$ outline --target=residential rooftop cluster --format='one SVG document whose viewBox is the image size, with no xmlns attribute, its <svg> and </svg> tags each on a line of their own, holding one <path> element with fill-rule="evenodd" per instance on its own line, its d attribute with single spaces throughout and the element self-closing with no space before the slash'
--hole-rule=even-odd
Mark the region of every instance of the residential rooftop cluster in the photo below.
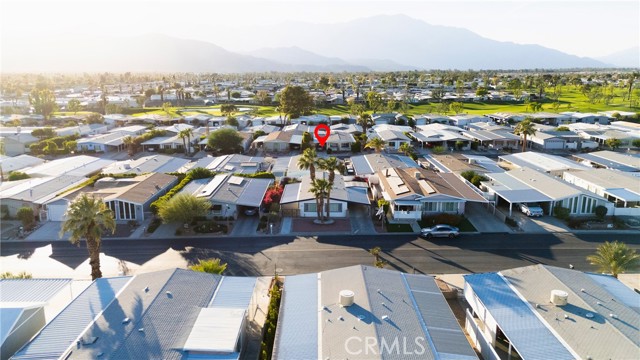
<svg viewBox="0 0 640 360">
<path fill-rule="evenodd" d="M 271 291 L 280 292 L 272 349 L 268 349 L 272 359 L 322 359 L 339 358 L 362 359 L 497 359 L 518 358 L 526 360 L 563 359 L 631 359 L 636 357 L 640 348 L 637 331 L 640 320 L 640 296 L 613 277 L 542 265 L 535 265 L 496 272 L 465 275 L 463 288 L 457 290 L 431 276 L 358 265 L 314 273 L 275 278 L 283 284 Z M 240 359 L 254 353 L 261 340 L 251 329 L 266 320 L 260 316 L 271 299 L 267 295 L 271 278 L 222 276 L 181 269 L 169 269 L 139 275 L 97 279 L 68 294 L 74 281 L 67 279 L 38 279 L 0 280 L 1 349 L 3 359 L 139 359 Z"/>
</svg>

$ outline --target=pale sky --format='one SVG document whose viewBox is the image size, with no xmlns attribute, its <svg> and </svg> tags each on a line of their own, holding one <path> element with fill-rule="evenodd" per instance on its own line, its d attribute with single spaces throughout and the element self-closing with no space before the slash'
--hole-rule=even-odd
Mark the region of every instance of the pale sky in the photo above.
<svg viewBox="0 0 640 360">
<path fill-rule="evenodd" d="M 432 24 L 465 28 L 491 39 L 526 44 L 537 44 L 575 55 L 597 57 L 640 45 L 640 0 L 608 1 L 569 0 L 560 2 L 548 0 L 520 1 L 457 0 L 439 1 L 378 1 L 348 0 L 340 1 L 294 0 L 285 1 L 213 0 L 158 1 L 148 0 L 48 0 L 0 0 L 1 24 L 1 39 L 31 37 L 40 37 L 44 41 L 59 41 L 62 46 L 73 46 L 72 36 L 90 37 L 97 36 L 125 36 L 152 33 L 159 33 L 177 37 L 208 41 L 232 51 L 244 51 L 258 48 L 260 33 L 254 29 L 260 25 L 276 25 L 288 21 L 297 21 L 329 24 L 382 14 L 404 14 Z M 233 33 L 239 32 L 256 32 L 256 44 L 234 44 Z"/>
</svg>

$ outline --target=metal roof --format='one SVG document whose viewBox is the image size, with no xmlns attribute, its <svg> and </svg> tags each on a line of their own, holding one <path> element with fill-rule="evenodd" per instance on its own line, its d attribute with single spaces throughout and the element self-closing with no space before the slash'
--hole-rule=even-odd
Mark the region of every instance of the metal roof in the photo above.
<svg viewBox="0 0 640 360">
<path fill-rule="evenodd" d="M 247 309 L 252 299 L 257 278 L 253 277 L 230 277 L 226 276 L 221 279 L 214 297 L 209 303 L 208 307 L 225 308 L 234 308 Z"/>
<path fill-rule="evenodd" d="M 559 200 L 580 195 L 581 194 L 585 193 L 582 189 L 565 182 L 557 179 L 545 173 L 539 172 L 529 168 L 524 167 L 506 172 L 506 174 L 553 199 L 554 200 Z M 593 196 L 598 196 L 594 194 L 589 194 Z"/>
<path fill-rule="evenodd" d="M 382 352 L 381 359 L 422 359 L 426 360 L 437 359 L 430 334 L 422 321 L 420 312 L 415 308 L 415 304 L 403 280 L 401 272 L 380 270 L 374 268 L 362 267 L 362 273 L 365 289 L 369 302 L 369 308 L 363 309 L 370 312 L 371 319 L 365 319 L 372 322 L 375 328 L 375 335 L 380 340 L 391 341 L 395 339 L 407 338 L 407 352 L 412 355 L 405 354 L 403 350 L 399 353 L 389 352 Z M 388 316 L 385 321 L 382 316 Z M 415 353 L 421 350 L 419 356 Z M 357 293 L 356 296 L 365 296 Z M 417 346 L 423 347 L 419 350 Z"/>
<path fill-rule="evenodd" d="M 243 332 L 242 327 L 245 318 L 246 308 L 201 308 L 199 313 L 183 346 L 183 351 L 223 353 L 231 353 L 236 352 L 239 338 L 241 333 Z"/>
<path fill-rule="evenodd" d="M 0 302 L 46 302 L 51 298 L 57 294 L 71 282 L 71 279 L 2 279 L 0 282 Z"/>
<path fill-rule="evenodd" d="M 105 159 L 84 155 L 78 155 L 49 161 L 25 170 L 23 171 L 32 176 L 49 176 L 70 175 L 83 177 L 98 172 L 104 168 L 116 163 L 113 160 Z"/>
<path fill-rule="evenodd" d="M 351 157 L 351 161 L 356 175 L 360 176 L 365 175 L 371 175 L 377 172 L 378 170 L 386 168 L 399 168 L 418 167 L 417 163 L 409 157 L 400 155 L 390 154 L 374 153 L 372 154 L 360 155 Z"/>
<path fill-rule="evenodd" d="M 588 276 L 610 293 L 618 300 L 638 313 L 640 313 L 640 301 L 638 293 L 637 293 L 629 287 L 617 279 L 609 275 L 587 273 L 586 275 Z"/>
<path fill-rule="evenodd" d="M 153 172 L 157 172 L 168 173 L 178 171 L 191 161 L 189 160 L 160 154 L 156 155 L 147 156 L 134 160 L 119 161 L 103 169 L 103 173 L 111 173 L 115 174 L 122 173 L 137 173 L 139 174 Z"/>
<path fill-rule="evenodd" d="M 556 337 L 534 313 L 528 304 L 522 301 L 503 278 L 498 273 L 483 273 L 464 276 L 465 281 L 471 288 L 477 297 L 522 358 L 528 360 L 546 360 L 550 359 L 561 360 L 573 360 L 574 356 L 562 344 Z M 548 294 L 545 295 L 548 303 Z"/>
<path fill-rule="evenodd" d="M 439 357 L 443 359 L 451 358 L 460 359 L 477 359 L 475 352 L 470 346 L 455 317 L 435 281 L 432 276 L 418 275 L 402 274 L 407 290 L 413 298 L 418 312 L 425 323 L 428 334 L 435 349 Z"/>
<path fill-rule="evenodd" d="M 586 170 L 590 168 L 562 157 L 553 155 L 529 151 L 528 152 L 498 156 L 503 160 L 518 166 L 519 167 L 527 167 L 539 171 L 548 172 L 566 170 Z"/>
<path fill-rule="evenodd" d="M 30 155 L 23 154 L 13 157 L 5 157 L 0 159 L 0 163 L 4 172 L 9 173 L 12 171 L 22 170 L 21 169 L 38 165 L 44 163 L 44 160 Z"/>
<path fill-rule="evenodd" d="M 238 205 L 256 207 L 260 206 L 266 192 L 273 182 L 273 179 L 249 178 L 240 178 L 232 176 L 227 176 L 221 184 L 214 190 L 213 194 L 210 198 L 211 201 L 234 204 Z M 220 176 L 222 175 L 218 175 L 214 178 L 214 182 Z M 241 181 L 236 182 L 235 179 L 240 179 Z"/>
<path fill-rule="evenodd" d="M 88 325 L 92 323 L 109 305 L 115 299 L 116 295 L 131 279 L 130 277 L 119 277 L 115 278 L 101 278 L 96 280 L 88 287 L 51 321 L 44 327 L 40 333 L 11 358 L 16 360 L 25 359 L 45 359 L 58 358 L 64 355 Z"/>
<path fill-rule="evenodd" d="M 583 359 L 590 357 L 597 359 L 607 358 L 614 359 L 629 359 L 636 358 L 640 352 L 640 338 L 637 333 L 640 322 L 640 314 L 618 301 L 607 291 L 587 275 L 579 271 L 542 265 L 535 265 L 501 271 L 502 276 L 523 299 L 530 304 L 540 304 L 539 308 L 533 309 L 564 343 Z M 568 293 L 568 304 L 563 306 L 556 306 L 548 302 L 551 291 L 556 289 L 562 290 Z M 640 294 L 636 297 L 640 303 Z"/>
<path fill-rule="evenodd" d="M 318 275 L 314 273 L 301 275 L 287 276 L 286 283 L 282 296 L 272 358 L 282 360 L 314 359 L 318 358 L 318 293 Z"/>
<path fill-rule="evenodd" d="M 638 192 L 634 192 L 627 189 L 607 189 L 604 194 L 608 194 L 627 202 L 636 202 L 640 201 L 640 193 Z"/>
<path fill-rule="evenodd" d="M 87 180 L 86 178 L 72 175 L 60 175 L 60 176 L 40 178 L 34 178 L 21 180 L 20 183 L 6 189 L 0 190 L 0 199 L 11 199 L 20 200 L 37 204 L 42 204 L 54 198 L 57 194 L 65 191 L 82 183 Z"/>
<path fill-rule="evenodd" d="M 492 180 L 483 183 L 485 185 L 507 201 L 511 203 L 536 202 L 543 202 L 552 201 L 553 199 L 537 190 L 510 176 L 507 171 L 500 173 L 490 173 L 485 175 Z"/>
<path fill-rule="evenodd" d="M 474 155 L 466 154 L 462 154 L 463 157 L 467 158 L 470 162 L 479 166 L 490 172 L 504 172 L 505 170 L 497 165 L 495 161 L 487 157 L 483 156 Z"/>
<path fill-rule="evenodd" d="M 313 274 L 287 276 L 282 300 L 274 350 L 274 359 L 324 359 L 328 358 L 371 359 L 477 359 L 475 354 L 432 277 L 419 275 L 408 275 L 395 271 L 359 265 Z M 343 308 L 339 303 L 339 293 L 343 290 L 351 290 L 354 295 L 354 304 Z M 365 349 L 367 337 L 376 339 L 375 349 Z M 400 340 L 400 349 L 393 349 L 394 339 Z M 353 336 L 362 341 L 346 342 Z"/>
<path fill-rule="evenodd" d="M 606 150 L 589 153 L 579 154 L 572 155 L 579 159 L 584 159 L 609 168 L 622 171 L 632 172 L 640 170 L 640 155 L 623 154 Z"/>
</svg>

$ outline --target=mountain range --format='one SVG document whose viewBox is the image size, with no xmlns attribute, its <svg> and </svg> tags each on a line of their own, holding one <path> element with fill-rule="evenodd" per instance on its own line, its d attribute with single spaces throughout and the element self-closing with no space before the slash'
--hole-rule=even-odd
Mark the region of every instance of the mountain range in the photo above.
<svg viewBox="0 0 640 360">
<path fill-rule="evenodd" d="M 3 37 L 1 60 L 2 72 L 17 72 L 26 71 L 49 72 L 114 71 L 171 72 L 175 71 L 228 73 L 233 72 L 298 71 L 343 72 L 439 69 L 516 69 L 551 68 L 596 68 L 633 65 L 633 50 L 595 59 L 575 56 L 537 45 L 524 45 L 487 39 L 466 29 L 433 25 L 402 15 L 383 15 L 331 25 L 290 22 L 276 26 L 266 26 L 259 28 L 261 48 L 244 53 L 232 52 L 210 42 L 176 38 L 164 35 L 143 35 L 124 38 L 74 38 L 59 42 L 13 40 L 8 36 Z M 234 32 L 234 41 L 244 41 L 255 36 L 256 31 Z"/>
</svg>

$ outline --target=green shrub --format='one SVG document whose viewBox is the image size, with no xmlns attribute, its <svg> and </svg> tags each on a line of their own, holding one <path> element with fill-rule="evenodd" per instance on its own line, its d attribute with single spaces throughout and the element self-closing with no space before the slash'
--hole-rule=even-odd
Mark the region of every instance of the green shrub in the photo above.
<svg viewBox="0 0 640 360">
<path fill-rule="evenodd" d="M 473 185 L 479 188 L 481 184 L 482 181 L 486 181 L 488 180 L 485 176 L 479 175 L 475 175 L 470 181 Z"/>
<path fill-rule="evenodd" d="M 559 219 L 567 221 L 568 219 L 569 221 L 570 213 L 570 209 L 559 205 L 554 208 L 554 216 Z"/>
<path fill-rule="evenodd" d="M 276 276 L 274 285 L 270 291 L 270 301 L 267 313 L 267 317 L 263 329 L 263 340 L 261 344 L 260 360 L 270 360 L 272 356 L 273 347 L 275 339 L 276 326 L 278 321 L 279 312 L 281 300 L 281 284 Z"/>
<path fill-rule="evenodd" d="M 505 223 L 509 226 L 514 227 L 518 227 L 518 223 L 517 222 L 514 218 L 508 217 L 505 218 Z"/>
<path fill-rule="evenodd" d="M 17 171 L 13 171 L 9 173 L 7 181 L 15 181 L 19 180 L 31 178 L 30 177 L 28 174 L 21 172 Z"/>
<path fill-rule="evenodd" d="M 26 206 L 18 209 L 16 217 L 22 222 L 24 228 L 26 229 L 30 229 L 35 223 L 35 217 L 33 209 L 30 207 L 26 207 Z"/>
<path fill-rule="evenodd" d="M 575 229 L 579 229 L 586 221 L 587 220 L 583 219 L 572 217 L 567 221 L 567 224 L 570 228 Z"/>
<path fill-rule="evenodd" d="M 460 225 L 464 218 L 463 216 L 455 214 L 442 213 L 430 216 L 423 216 L 421 221 L 419 223 L 421 227 L 430 227 L 439 224 L 444 224 L 453 226 L 457 227 Z"/>
<path fill-rule="evenodd" d="M 254 174 L 248 174 L 238 173 L 232 174 L 235 176 L 249 178 L 260 178 L 271 179 L 275 179 L 275 175 L 273 173 L 265 171 L 261 171 L 263 172 L 252 173 Z"/>
<path fill-rule="evenodd" d="M 146 231 L 149 233 L 153 233 L 162 223 L 161 219 L 159 218 L 154 218 L 150 224 L 149 225 Z"/>
<path fill-rule="evenodd" d="M 351 152 L 354 153 L 360 153 L 362 150 L 362 146 L 360 142 L 358 141 L 354 142 L 356 143 L 351 144 Z"/>
<path fill-rule="evenodd" d="M 433 154 L 444 154 L 446 152 L 446 148 L 443 146 L 436 146 L 431 150 Z"/>
<path fill-rule="evenodd" d="M 602 221 L 606 215 L 608 211 L 608 209 L 604 206 L 600 205 L 596 207 L 595 206 L 594 212 L 597 218 L 601 219 Z"/>
</svg>

